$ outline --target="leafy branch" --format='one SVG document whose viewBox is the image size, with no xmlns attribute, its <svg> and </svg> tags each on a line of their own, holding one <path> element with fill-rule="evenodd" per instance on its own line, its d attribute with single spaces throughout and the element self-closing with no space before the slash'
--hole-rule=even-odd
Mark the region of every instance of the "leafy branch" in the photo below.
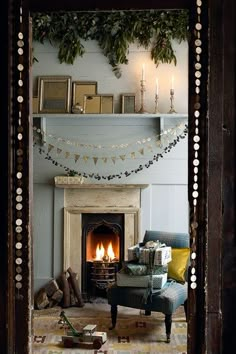
<svg viewBox="0 0 236 354">
<path fill-rule="evenodd" d="M 179 10 L 163 11 L 152 10 L 148 11 L 122 11 L 100 12 L 72 12 L 38 13 L 33 13 L 33 39 L 43 44 L 46 39 L 54 46 L 58 47 L 58 58 L 61 63 L 73 64 L 76 57 L 78 56 L 82 57 L 86 50 L 80 40 L 96 40 L 103 52 L 117 77 L 121 76 L 120 64 L 128 64 L 129 45 L 136 42 L 138 46 L 142 46 L 146 49 L 150 48 L 151 54 L 151 58 L 157 66 L 161 63 L 169 63 L 173 62 L 176 66 L 176 57 L 172 45 L 172 40 L 176 40 L 180 42 L 188 39 L 188 12 L 185 10 Z"/>
</svg>

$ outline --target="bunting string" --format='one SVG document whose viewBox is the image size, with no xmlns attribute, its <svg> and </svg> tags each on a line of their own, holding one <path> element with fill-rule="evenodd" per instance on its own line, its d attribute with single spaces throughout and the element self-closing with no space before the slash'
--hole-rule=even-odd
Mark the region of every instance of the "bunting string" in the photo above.
<svg viewBox="0 0 236 354">
<path fill-rule="evenodd" d="M 60 137 L 50 133 L 50 134 L 43 130 L 35 126 L 33 128 L 34 133 L 37 133 L 39 138 L 45 137 L 45 139 L 54 139 L 56 144 L 65 144 L 71 147 L 87 148 L 96 149 L 122 149 L 127 148 L 131 146 L 136 145 L 148 144 L 148 143 L 161 141 L 164 137 L 177 135 L 180 131 L 184 129 L 184 123 L 180 123 L 180 124 L 174 127 L 170 128 L 166 130 L 161 133 L 155 134 L 151 136 L 141 138 L 137 140 L 126 142 L 119 144 L 97 144 L 85 143 L 78 141 L 73 140 L 64 137 Z"/>
<path fill-rule="evenodd" d="M 114 165 L 118 161 L 124 161 L 129 158 L 134 159 L 139 157 L 143 157 L 154 150 L 158 148 L 160 149 L 164 146 L 167 146 L 171 144 L 170 139 L 179 135 L 176 134 L 180 131 L 180 135 L 183 133 L 187 126 L 182 123 L 174 128 L 169 129 L 161 134 L 155 136 L 155 138 L 159 135 L 160 140 L 155 140 L 150 137 L 150 143 L 140 147 L 136 150 L 126 151 L 126 153 L 120 152 L 110 155 L 104 155 L 104 151 L 97 155 L 87 154 L 87 151 L 84 152 L 83 149 L 77 151 L 71 150 L 65 150 L 62 146 L 44 142 L 44 151 L 51 154 L 52 158 L 56 153 L 56 157 L 64 158 L 69 159 L 67 158 L 73 159 L 76 164 L 80 160 L 86 162 L 92 159 L 95 165 L 100 161 L 106 164 L 108 161 L 112 161 Z M 34 143 L 41 145 L 41 138 L 38 131 L 34 138 Z M 128 146 L 131 146 L 131 142 L 126 144 L 128 150 Z M 118 145 L 124 148 L 124 145 Z M 141 140 L 139 140 L 135 143 L 137 143 Z M 105 148 L 105 145 L 102 146 Z M 108 152 L 105 153 L 109 153 L 109 149 Z"/>
<path fill-rule="evenodd" d="M 33 146 L 38 147 L 39 153 L 44 155 L 46 160 L 50 161 L 52 164 L 61 168 L 69 175 L 76 175 L 85 178 L 89 178 L 98 180 L 102 180 L 101 179 L 110 181 L 111 180 L 117 178 L 119 179 L 123 177 L 127 177 L 133 174 L 136 174 L 145 169 L 143 168 L 148 168 L 153 165 L 153 163 L 158 161 L 161 158 L 163 158 L 163 155 L 171 151 L 172 148 L 176 146 L 176 144 L 187 136 L 188 132 L 188 127 L 186 124 L 183 132 L 179 134 L 176 138 L 165 147 L 163 148 L 162 152 L 154 155 L 145 163 L 140 165 L 134 169 L 123 171 L 116 174 L 112 174 L 102 175 L 99 173 L 88 173 L 74 170 L 68 167 L 57 161 L 50 155 L 50 151 L 46 151 L 43 147 L 38 146 L 35 141 Z M 111 157 L 114 164 L 116 160 L 115 157 Z M 94 160 L 95 166 L 98 160 Z M 77 155 L 77 162 L 79 158 L 79 154 Z M 133 157 L 135 160 L 135 155 Z M 83 158 L 84 162 L 86 160 Z"/>
</svg>

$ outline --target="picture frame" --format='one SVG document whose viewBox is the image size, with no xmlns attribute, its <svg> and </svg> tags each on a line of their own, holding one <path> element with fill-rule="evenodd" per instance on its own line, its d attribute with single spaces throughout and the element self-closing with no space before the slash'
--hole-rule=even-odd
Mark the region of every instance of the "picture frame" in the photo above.
<svg viewBox="0 0 236 354">
<path fill-rule="evenodd" d="M 101 97 L 101 108 L 100 110 L 102 114 L 110 114 L 114 113 L 114 95 L 110 94 L 102 94 Z"/>
<path fill-rule="evenodd" d="M 128 114 L 131 113 L 136 113 L 135 110 L 136 101 L 135 94 L 133 93 L 123 93 L 125 94 L 121 94 L 121 112 L 124 113 Z"/>
<path fill-rule="evenodd" d="M 96 113 L 100 114 L 101 112 L 101 95 L 91 94 L 93 95 L 86 95 L 85 93 L 84 98 L 84 113 L 87 114 L 96 114 Z"/>
<path fill-rule="evenodd" d="M 87 95 L 96 95 L 97 93 L 97 82 L 95 81 L 73 81 L 72 84 L 72 106 L 78 105 L 82 107 L 84 107 L 84 96 Z"/>
<path fill-rule="evenodd" d="M 70 113 L 71 93 L 71 76 L 39 76 L 38 79 L 39 104 L 38 113 Z"/>
<path fill-rule="evenodd" d="M 84 105 L 83 109 L 85 114 L 110 114 L 114 113 L 114 95 L 110 94 L 97 94 L 87 95 L 88 94 L 84 95 Z"/>
</svg>

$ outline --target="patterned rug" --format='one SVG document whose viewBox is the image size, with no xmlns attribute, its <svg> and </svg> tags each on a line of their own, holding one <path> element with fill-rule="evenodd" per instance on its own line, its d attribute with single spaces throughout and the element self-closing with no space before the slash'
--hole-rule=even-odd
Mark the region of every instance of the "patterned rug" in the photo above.
<svg viewBox="0 0 236 354">
<path fill-rule="evenodd" d="M 88 324 L 97 324 L 96 330 L 107 332 L 108 339 L 98 351 L 93 349 L 87 350 L 75 348 L 71 349 L 62 347 L 61 336 L 66 333 L 66 329 L 58 323 L 59 318 L 58 314 L 60 309 L 53 310 L 43 314 L 37 313 L 34 317 L 34 348 L 33 353 L 38 354 L 83 354 L 164 354 L 179 354 L 186 353 L 187 333 L 187 325 L 182 316 L 177 314 L 173 319 L 172 328 L 171 343 L 166 343 L 164 316 L 161 314 L 154 313 L 150 316 L 146 316 L 142 313 L 138 312 L 134 313 L 122 312 L 118 314 L 116 329 L 108 330 L 111 323 L 109 311 L 105 310 L 100 305 L 100 312 L 98 309 L 86 308 L 76 310 L 74 309 L 67 309 L 66 313 L 74 327 L 78 330 L 82 330 L 82 328 Z"/>
</svg>

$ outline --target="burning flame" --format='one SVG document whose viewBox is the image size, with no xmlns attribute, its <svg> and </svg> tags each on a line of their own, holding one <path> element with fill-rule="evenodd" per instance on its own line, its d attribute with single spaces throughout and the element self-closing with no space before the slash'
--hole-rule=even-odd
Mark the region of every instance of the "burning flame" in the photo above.
<svg viewBox="0 0 236 354">
<path fill-rule="evenodd" d="M 112 243 L 111 240 L 108 246 L 105 254 L 105 249 L 102 242 L 99 244 L 97 244 L 96 251 L 96 255 L 95 259 L 98 260 L 103 260 L 106 255 L 109 259 L 109 260 L 113 260 L 115 257 L 114 251 L 113 250 Z"/>
<path fill-rule="evenodd" d="M 105 254 L 105 250 L 103 245 L 102 242 L 100 246 L 99 243 L 96 248 L 96 258 L 94 259 L 98 260 L 102 260 Z"/>
<path fill-rule="evenodd" d="M 112 242 L 110 242 L 108 246 L 107 253 L 108 256 L 110 260 L 114 259 L 115 257 L 115 256 L 112 246 Z"/>
</svg>

